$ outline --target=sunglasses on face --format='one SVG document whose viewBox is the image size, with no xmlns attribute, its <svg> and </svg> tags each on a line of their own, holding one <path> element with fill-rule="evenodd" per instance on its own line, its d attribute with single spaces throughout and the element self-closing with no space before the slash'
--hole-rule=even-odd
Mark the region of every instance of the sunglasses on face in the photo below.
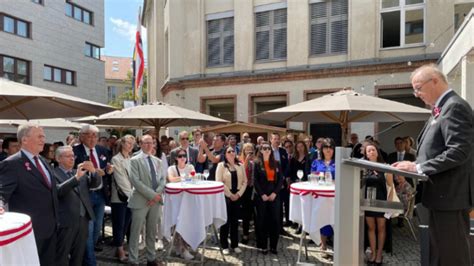
<svg viewBox="0 0 474 266">
<path fill-rule="evenodd" d="M 182 141 L 188 140 L 188 138 L 180 138 L 181 142 Z"/>
<path fill-rule="evenodd" d="M 227 153 L 235 153 L 235 151 L 233 150 L 228 150 Z"/>
<path fill-rule="evenodd" d="M 181 154 L 177 155 L 177 158 L 185 158 L 188 156 L 185 154 Z"/>
<path fill-rule="evenodd" d="M 262 146 L 262 151 L 267 151 L 271 149 L 269 146 L 264 146 L 263 148 Z"/>
</svg>

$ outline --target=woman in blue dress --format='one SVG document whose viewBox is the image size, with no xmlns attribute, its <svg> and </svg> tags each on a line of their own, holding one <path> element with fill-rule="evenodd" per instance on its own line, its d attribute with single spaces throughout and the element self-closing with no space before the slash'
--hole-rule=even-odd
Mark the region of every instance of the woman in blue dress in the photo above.
<svg viewBox="0 0 474 266">
<path fill-rule="evenodd" d="M 335 141 L 331 138 L 325 138 L 321 146 L 322 148 L 322 158 L 319 160 L 314 160 L 311 166 L 311 173 L 320 172 L 324 173 L 329 170 L 334 181 L 335 175 L 335 163 L 334 159 L 335 151 Z M 335 234 L 331 225 L 326 225 L 320 229 L 321 239 L 321 250 L 327 250 L 327 239 Z"/>
</svg>

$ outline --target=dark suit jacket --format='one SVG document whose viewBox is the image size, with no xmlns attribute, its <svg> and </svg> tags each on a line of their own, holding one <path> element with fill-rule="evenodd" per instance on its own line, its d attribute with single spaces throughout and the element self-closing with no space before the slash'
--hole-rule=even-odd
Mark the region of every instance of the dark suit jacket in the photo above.
<svg viewBox="0 0 474 266">
<path fill-rule="evenodd" d="M 255 191 L 260 197 L 264 194 L 268 196 L 273 192 L 278 195 L 282 187 L 284 179 L 282 172 L 280 167 L 277 167 L 276 175 L 274 182 L 268 182 L 265 169 L 263 163 L 256 162 L 254 165 L 254 185 Z"/>
<path fill-rule="evenodd" d="M 281 168 L 282 172 L 282 174 L 284 177 L 288 177 L 290 176 L 289 167 L 289 162 L 288 155 L 285 149 L 281 147 L 279 147 L 280 160 L 279 164 Z"/>
<path fill-rule="evenodd" d="M 189 147 L 189 160 L 187 163 L 191 164 L 195 167 L 196 167 L 199 150 L 190 146 Z M 170 152 L 170 165 L 174 165 L 175 163 L 175 161 L 179 147 L 174 149 Z"/>
<path fill-rule="evenodd" d="M 395 150 L 395 152 L 390 153 L 387 158 L 387 163 L 390 164 L 394 163 L 398 161 L 398 154 Z M 412 161 L 412 162 L 416 160 L 416 158 L 413 154 L 406 152 L 405 153 L 403 159 L 403 160 L 408 161 Z"/>
<path fill-rule="evenodd" d="M 434 210 L 458 210 L 471 208 L 473 200 L 471 187 L 473 183 L 472 168 L 472 143 L 474 134 L 473 125 L 473 116 L 472 109 L 467 102 L 452 91 L 445 96 L 440 104 L 441 111 L 438 117 L 431 117 L 425 125 L 418 138 L 417 162 L 420 166 L 423 173 L 429 176 L 429 180 L 423 185 L 422 203 L 427 207 Z"/>
<path fill-rule="evenodd" d="M 87 214 L 86 218 L 95 219 L 94 213 L 91 204 L 88 191 L 90 186 L 92 188 L 100 186 L 101 180 L 100 176 L 92 174 L 89 182 L 89 176 L 82 176 L 79 182 L 75 177 L 68 177 L 64 171 L 58 167 L 54 169 L 56 175 L 59 203 L 59 215 L 60 227 L 68 227 L 77 222 L 80 216 L 80 204 L 83 204 Z M 75 175 L 75 170 L 72 171 Z"/>
<path fill-rule="evenodd" d="M 111 159 L 109 156 L 110 153 L 108 149 L 97 144 L 95 147 L 97 154 L 99 158 L 96 158 L 101 168 L 103 171 Z M 85 148 L 83 144 L 80 144 L 73 147 L 73 151 L 75 156 L 75 163 L 74 168 L 77 168 L 77 165 L 89 159 Z M 102 190 L 106 198 L 106 202 L 110 202 L 111 190 L 111 175 L 106 174 L 106 175 L 102 177 L 102 183 L 103 185 Z"/>
<path fill-rule="evenodd" d="M 39 171 L 23 152 L 19 152 L 9 157 L 0 163 L 0 196 L 6 204 L 7 202 L 9 211 L 27 214 L 31 217 L 34 233 L 36 239 L 45 239 L 49 238 L 55 233 L 58 226 L 58 198 L 55 179 L 53 171 L 43 158 L 39 156 L 51 177 L 51 188 L 50 190 L 44 182 L 43 177 Z"/>
</svg>

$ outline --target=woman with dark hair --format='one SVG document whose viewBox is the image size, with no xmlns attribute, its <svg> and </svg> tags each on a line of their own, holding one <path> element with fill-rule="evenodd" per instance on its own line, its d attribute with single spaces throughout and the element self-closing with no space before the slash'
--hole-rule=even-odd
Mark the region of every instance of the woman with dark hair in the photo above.
<svg viewBox="0 0 474 266">
<path fill-rule="evenodd" d="M 163 165 L 164 169 L 167 169 L 169 165 L 168 162 L 166 154 L 162 151 L 161 145 L 159 139 L 155 137 L 153 138 L 154 144 L 154 149 L 155 153 L 154 155 L 160 159 L 162 160 Z"/>
<path fill-rule="evenodd" d="M 372 250 L 371 256 L 367 261 L 372 264 L 381 265 L 383 260 L 382 254 L 386 237 L 386 219 L 383 212 L 379 212 L 365 211 L 365 218 L 368 228 L 368 236 L 371 252 Z M 376 188 L 376 200 L 391 200 L 395 192 L 394 187 L 392 174 L 386 174 L 372 170 L 367 170 L 364 174 L 365 185 L 366 185 L 365 195 L 367 198 L 367 190 L 370 188 Z M 364 159 L 374 162 L 384 163 L 383 157 L 375 143 L 367 143 L 364 148 Z M 377 234 L 377 240 L 375 231 L 377 228 Z M 388 186 L 389 191 L 386 190 Z"/>
<path fill-rule="evenodd" d="M 297 141 L 295 145 L 295 156 L 292 157 L 290 161 L 290 167 L 291 171 L 290 175 L 291 179 L 291 182 L 297 182 L 299 178 L 298 178 L 297 174 L 298 170 L 302 170 L 304 174 L 301 180 L 306 182 L 307 178 L 307 174 L 306 165 L 308 157 L 308 152 L 306 144 L 302 141 Z"/>
<path fill-rule="evenodd" d="M 188 176 L 191 171 L 194 171 L 194 168 L 192 164 L 187 164 L 187 154 L 186 150 L 182 148 L 178 148 L 176 155 L 174 164 L 168 167 L 168 173 L 167 182 L 181 182 L 181 172 Z M 180 256 L 186 260 L 191 260 L 195 257 L 189 252 L 190 247 L 189 246 L 180 235 L 177 231 L 174 238 L 174 247 L 176 254 Z"/>
<path fill-rule="evenodd" d="M 242 147 L 242 151 L 240 157 L 240 161 L 244 167 L 247 179 L 247 186 L 241 200 L 243 213 L 242 218 L 243 235 L 241 243 L 247 244 L 249 239 L 250 221 L 254 220 L 255 214 L 254 207 L 255 207 L 253 199 L 252 199 L 254 187 L 254 176 L 253 178 L 254 162 L 255 158 L 254 154 L 254 145 L 251 143 L 244 143 Z"/>
<path fill-rule="evenodd" d="M 224 182 L 224 189 L 227 211 L 227 216 L 228 218 L 226 224 L 222 225 L 220 229 L 220 238 L 221 246 L 225 255 L 229 254 L 228 241 L 229 228 L 230 226 L 231 248 L 237 255 L 242 252 L 238 245 L 238 227 L 239 211 L 241 202 L 240 198 L 244 194 L 247 184 L 247 179 L 244 167 L 239 161 L 236 155 L 236 151 L 233 147 L 229 146 L 225 149 L 224 161 L 218 164 L 216 170 L 216 181 Z"/>
<path fill-rule="evenodd" d="M 267 254 L 268 250 L 268 238 L 270 241 L 270 252 L 277 255 L 277 247 L 279 236 L 280 226 L 280 200 L 278 196 L 283 184 L 283 176 L 277 161 L 275 160 L 271 146 L 268 142 L 265 141 L 260 144 L 257 161 L 255 161 L 254 172 L 254 185 L 256 194 L 255 197 L 257 213 L 257 226 L 256 230 L 257 236 L 257 248 L 259 248 L 263 254 Z"/>
<path fill-rule="evenodd" d="M 54 168 L 58 166 L 58 164 L 55 160 L 55 148 L 53 144 L 49 143 L 45 143 L 43 149 L 43 150 L 40 154 L 47 162 L 50 166 Z"/>
<path fill-rule="evenodd" d="M 124 262 L 127 258 L 126 257 L 123 245 L 124 240 L 124 236 L 131 222 L 131 210 L 127 207 L 128 199 L 131 195 L 132 191 L 132 185 L 129 178 L 130 166 L 130 162 L 132 151 L 135 141 L 135 137 L 131 135 L 124 135 L 118 142 L 118 153 L 112 158 L 111 162 L 114 166 L 113 180 L 112 184 L 111 201 L 112 218 L 113 240 L 113 244 L 116 248 L 116 255 L 120 261 Z"/>
<path fill-rule="evenodd" d="M 331 138 L 322 139 L 321 147 L 322 153 L 321 159 L 313 161 L 311 168 L 311 172 L 320 172 L 325 173 L 329 171 L 334 181 L 335 175 L 335 163 L 334 159 L 335 155 L 334 148 L 335 150 L 335 141 Z M 320 229 L 321 239 L 321 250 L 327 250 L 327 239 L 335 234 L 331 225 L 326 225 Z"/>
</svg>

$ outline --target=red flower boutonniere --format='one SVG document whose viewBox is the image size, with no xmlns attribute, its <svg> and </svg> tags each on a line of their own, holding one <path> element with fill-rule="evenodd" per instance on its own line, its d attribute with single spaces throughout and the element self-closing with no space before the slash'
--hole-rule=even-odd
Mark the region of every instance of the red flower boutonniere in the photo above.
<svg viewBox="0 0 474 266">
<path fill-rule="evenodd" d="M 434 109 L 433 107 L 432 114 L 434 117 L 435 118 L 436 118 L 440 115 L 441 111 L 441 108 L 437 107 L 435 107 Z"/>
<path fill-rule="evenodd" d="M 30 162 L 25 162 L 25 167 L 27 171 L 31 171 L 32 170 L 30 166 Z"/>
</svg>

